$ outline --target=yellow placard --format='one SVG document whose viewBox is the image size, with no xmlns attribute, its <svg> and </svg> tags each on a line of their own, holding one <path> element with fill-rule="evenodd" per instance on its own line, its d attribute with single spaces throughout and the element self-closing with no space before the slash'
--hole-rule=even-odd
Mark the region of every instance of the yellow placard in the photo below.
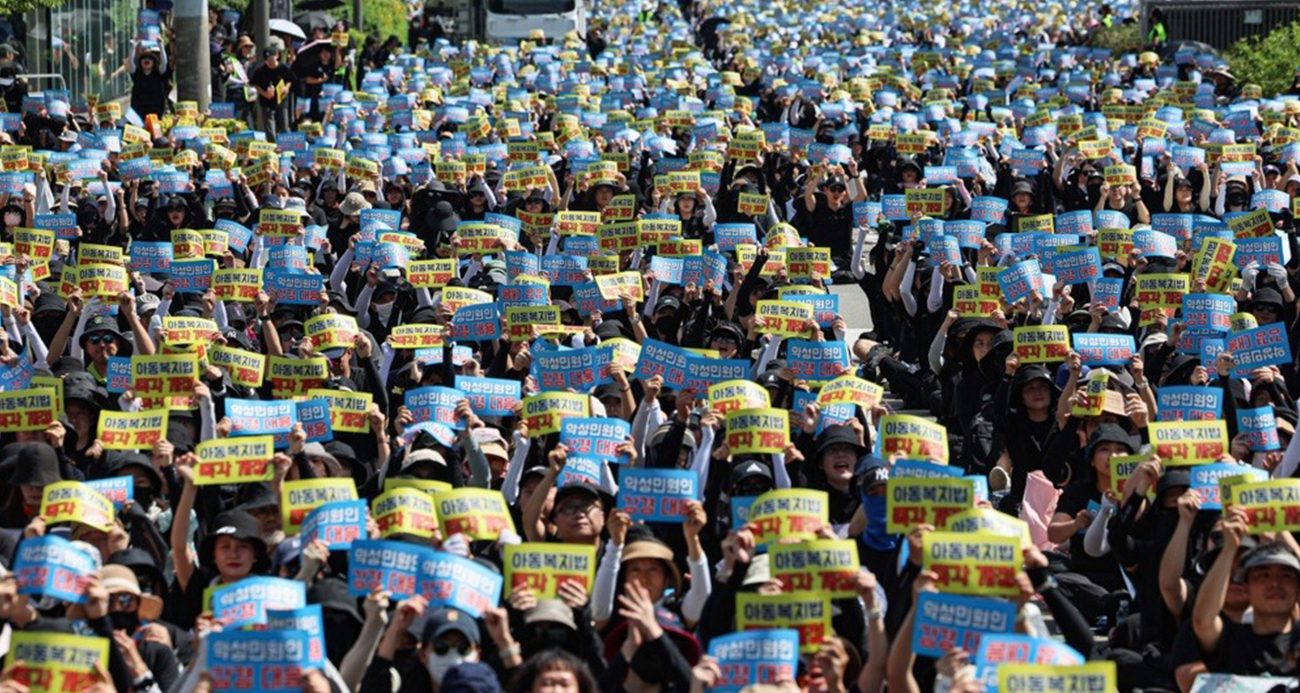
<svg viewBox="0 0 1300 693">
<path fill-rule="evenodd" d="M 506 237 L 507 231 L 496 224 L 481 222 L 470 222 L 460 224 L 455 230 L 456 244 L 456 250 L 460 255 L 489 253 L 497 250 Z"/>
<path fill-rule="evenodd" d="M 625 373 L 634 373 L 642 347 L 637 343 L 622 337 L 602 341 L 600 345 L 603 348 L 609 348 L 612 352 L 611 368 L 616 367 L 622 368 Z"/>
<path fill-rule="evenodd" d="M 1004 663 L 997 665 L 998 690 L 1006 693 L 1036 691 L 1068 691 L 1072 693 L 1111 693 L 1117 690 L 1117 670 L 1115 661 L 1097 661 L 1078 665 L 1021 664 Z"/>
<path fill-rule="evenodd" d="M 262 235 L 273 236 L 295 236 L 300 234 L 303 228 L 302 221 L 302 216 L 299 212 L 290 210 L 261 209 L 258 218 L 258 229 Z"/>
<path fill-rule="evenodd" d="M 274 468 L 270 463 L 274 450 L 274 436 L 255 436 L 219 438 L 200 442 L 195 447 L 195 454 L 198 459 L 193 468 L 195 485 L 217 485 L 269 481 L 274 477 Z"/>
<path fill-rule="evenodd" d="M 1077 417 L 1085 417 L 1100 416 L 1104 408 L 1109 377 L 1106 372 L 1090 373 L 1089 378 L 1086 382 L 1080 384 L 1079 388 L 1085 394 L 1083 403 L 1073 403 L 1071 409 L 1071 415 Z"/>
<path fill-rule="evenodd" d="M 562 419 L 568 417 L 585 417 L 590 415 L 589 396 L 585 394 L 562 392 L 542 392 L 524 398 L 522 418 L 528 427 L 529 437 L 539 437 L 547 434 L 559 432 Z"/>
<path fill-rule="evenodd" d="M 57 413 L 55 406 L 55 390 L 51 388 L 30 388 L 9 392 L 0 392 L 0 432 L 42 431 L 55 422 Z"/>
<path fill-rule="evenodd" d="M 821 650 L 822 644 L 835 636 L 831 626 L 831 596 L 817 592 L 793 592 L 769 595 L 739 591 L 736 595 L 736 623 L 738 631 L 779 628 L 790 628 L 798 631 L 801 653 L 814 653 Z"/>
<path fill-rule="evenodd" d="M 437 528 L 437 517 L 432 496 L 427 492 L 414 488 L 400 487 L 386 491 L 374 499 L 371 505 L 371 516 L 375 518 L 382 537 L 386 538 L 395 534 L 409 534 L 422 537 L 431 537 Z"/>
<path fill-rule="evenodd" d="M 204 258 L 204 242 L 203 235 L 200 231 L 188 229 L 173 229 L 170 234 L 170 238 L 173 248 L 173 260 L 200 259 Z"/>
<path fill-rule="evenodd" d="M 974 318 L 990 318 L 995 310 L 1001 309 L 1001 301 L 996 297 L 988 297 L 983 294 L 982 287 L 978 285 L 961 285 L 954 287 L 954 308 L 961 317 Z"/>
<path fill-rule="evenodd" d="M 51 524 L 62 522 L 79 522 L 106 532 L 112 528 L 115 516 L 112 502 L 105 496 L 86 484 L 75 481 L 61 481 L 44 487 L 39 515 Z"/>
<path fill-rule="evenodd" d="M 263 382 L 267 356 L 227 346 L 217 345 L 210 349 L 208 354 L 209 362 L 213 365 L 222 368 L 227 372 L 234 383 L 247 387 L 254 388 L 260 387 Z"/>
<path fill-rule="evenodd" d="M 1265 481 L 1236 483 L 1231 486 L 1232 506 L 1239 508 L 1243 511 L 1251 533 L 1290 531 L 1300 530 L 1300 479 L 1277 479 Z"/>
<path fill-rule="evenodd" d="M 215 321 L 210 319 L 196 317 L 176 316 L 164 316 L 162 320 L 163 333 L 167 344 L 182 345 L 210 342 L 220 335 L 220 330 Z"/>
<path fill-rule="evenodd" d="M 159 398 L 190 397 L 199 377 L 199 366 L 197 354 L 167 354 L 163 355 L 135 355 L 131 356 L 132 388 L 135 393 L 147 401 Z"/>
<path fill-rule="evenodd" d="M 234 302 L 254 302 L 262 288 L 263 269 L 255 269 L 231 268 L 233 269 L 219 269 L 214 272 L 212 279 L 212 289 L 218 300 Z"/>
<path fill-rule="evenodd" d="M 439 523 L 445 538 L 461 532 L 473 540 L 497 540 L 503 530 L 516 531 L 504 497 L 500 491 L 474 488 L 460 488 L 436 494 L 434 500 Z"/>
<path fill-rule="evenodd" d="M 602 298 L 609 300 L 619 299 L 625 291 L 637 302 L 645 301 L 641 274 L 633 271 L 602 275 L 595 277 L 595 282 Z"/>
<path fill-rule="evenodd" d="M 408 280 L 413 287 L 434 289 L 441 288 L 457 276 L 456 260 L 452 258 L 441 259 L 412 261 L 407 265 Z"/>
<path fill-rule="evenodd" d="M 601 221 L 601 216 L 599 212 L 572 211 L 561 211 L 555 215 L 554 223 L 556 231 L 562 236 L 581 235 L 588 235 L 593 236 L 597 234 Z"/>
<path fill-rule="evenodd" d="M 745 409 L 763 409 L 771 406 L 770 396 L 766 389 L 751 380 L 728 380 L 709 387 L 708 396 L 711 409 L 715 412 L 724 415 L 730 412 Z"/>
<path fill-rule="evenodd" d="M 329 403 L 332 430 L 337 432 L 370 433 L 370 424 L 368 415 L 374 396 L 367 392 L 352 392 L 328 389 L 312 389 L 306 394 L 310 398 L 325 398 Z"/>
<path fill-rule="evenodd" d="M 345 167 L 345 152 L 337 149 L 323 148 L 315 150 L 314 155 L 314 163 L 318 168 L 330 171 L 336 171 Z"/>
<path fill-rule="evenodd" d="M 922 524 L 928 524 L 940 529 L 945 528 L 949 518 L 973 508 L 975 499 L 975 492 L 973 480 L 957 478 L 892 477 L 887 481 L 887 528 L 890 533 L 905 533 Z"/>
<path fill-rule="evenodd" d="M 1256 238 L 1274 235 L 1275 228 L 1269 213 L 1267 209 L 1261 207 L 1245 214 L 1227 220 L 1227 224 L 1237 238 Z"/>
<path fill-rule="evenodd" d="M 1119 164 L 1117 165 L 1107 165 L 1104 169 L 1105 182 L 1112 186 L 1126 186 L 1136 181 L 1136 169 L 1131 165 Z"/>
<path fill-rule="evenodd" d="M 1067 357 L 1070 349 L 1068 328 L 1063 325 L 1039 325 L 1013 328 L 1014 351 L 1022 364 L 1064 361 Z"/>
<path fill-rule="evenodd" d="M 766 453 L 770 454 L 783 453 L 789 442 L 789 410 L 769 407 L 767 408 L 744 409 L 728 412 L 726 416 L 726 442 L 732 454 Z"/>
<path fill-rule="evenodd" d="M 109 642 L 107 638 L 24 630 L 12 633 L 5 661 L 5 668 L 12 668 L 13 681 L 24 685 L 28 693 L 59 693 L 88 690 L 100 680 L 97 667 L 108 669 Z"/>
<path fill-rule="evenodd" d="M 14 253 L 18 255 L 24 255 L 35 261 L 48 261 L 51 257 L 55 240 L 56 232 L 51 229 L 14 228 Z"/>
<path fill-rule="evenodd" d="M 831 276 L 831 260 L 830 249 L 825 247 L 789 247 L 786 253 L 786 266 L 789 277 L 793 279 L 806 279 L 810 280 L 815 277 L 824 279 Z"/>
<path fill-rule="evenodd" d="M 1109 458 L 1110 478 L 1110 489 L 1117 498 L 1122 498 L 1122 490 L 1124 485 L 1142 463 L 1147 460 L 1147 455 L 1136 454 L 1132 455 L 1113 455 Z"/>
<path fill-rule="evenodd" d="M 884 390 L 882 386 L 852 375 L 842 375 L 824 384 L 818 394 L 817 401 L 818 405 L 823 407 L 834 404 L 855 404 L 860 406 L 864 411 L 868 411 L 879 403 L 883 398 Z"/>
<path fill-rule="evenodd" d="M 1232 280 L 1237 275 L 1237 269 L 1234 263 L 1236 244 L 1229 240 L 1216 237 L 1207 236 L 1203 240 L 1200 247 L 1193 259 L 1191 280 L 1204 282 L 1207 291 L 1214 293 L 1227 293 Z"/>
<path fill-rule="evenodd" d="M 772 543 L 779 539 L 811 540 L 816 538 L 816 532 L 829 521 L 829 497 L 826 491 L 801 488 L 771 490 L 756 498 L 750 507 L 748 526 L 752 527 L 756 543 Z"/>
<path fill-rule="evenodd" d="M 506 315 L 510 341 L 514 342 L 531 340 L 539 330 L 535 329 L 540 326 L 560 326 L 561 322 L 560 307 L 552 305 L 546 306 L 516 306 L 507 308 Z"/>
<path fill-rule="evenodd" d="M 882 455 L 887 456 L 897 454 L 907 459 L 932 460 L 944 464 L 949 463 L 947 429 L 942 425 L 917 416 L 898 414 L 890 414 L 882 417 L 879 422 L 879 447 Z"/>
<path fill-rule="evenodd" d="M 266 377 L 270 379 L 274 398 L 295 397 L 305 395 L 310 389 L 322 386 L 329 375 L 329 360 L 323 356 L 309 359 L 297 359 L 285 357 L 269 356 Z"/>
<path fill-rule="evenodd" d="M 303 325 L 306 336 L 312 340 L 313 348 L 318 351 L 339 348 L 352 348 L 355 338 L 361 333 L 354 316 L 337 313 L 327 313 L 308 318 Z"/>
<path fill-rule="evenodd" d="M 1133 248 L 1133 231 L 1129 229 L 1099 229 L 1098 234 L 1098 247 L 1103 260 L 1113 260 L 1123 263 L 1127 263 L 1130 252 Z"/>
<path fill-rule="evenodd" d="M 1021 538 L 1024 546 L 1030 545 L 1031 539 L 1028 522 L 1001 512 L 989 507 L 976 507 L 948 517 L 945 529 L 950 532 L 962 532 L 966 533 L 985 532 L 1005 536 Z"/>
<path fill-rule="evenodd" d="M 1054 216 L 1050 214 L 1023 216 L 1019 218 L 1017 231 L 1022 233 L 1031 232 L 1054 233 Z"/>
<path fill-rule="evenodd" d="M 84 297 L 114 298 L 128 288 L 126 270 L 120 265 L 101 263 L 85 265 L 79 265 L 76 269 L 76 282 Z"/>
<path fill-rule="evenodd" d="M 905 212 L 910 218 L 919 215 L 925 217 L 940 217 L 944 214 L 946 207 L 946 194 L 942 188 L 910 188 L 905 191 Z"/>
<path fill-rule="evenodd" d="M 165 409 L 153 409 L 136 412 L 122 412 L 102 410 L 99 416 L 99 433 L 98 438 L 106 450 L 150 450 L 157 442 L 165 440 L 169 417 L 169 412 Z"/>
<path fill-rule="evenodd" d="M 781 583 L 783 592 L 810 591 L 825 594 L 833 598 L 853 598 L 857 596 L 856 586 L 860 567 L 856 539 L 832 540 L 821 539 L 794 544 L 774 544 L 769 548 L 771 577 Z"/>
<path fill-rule="evenodd" d="M 355 179 L 378 179 L 380 171 L 380 165 L 376 162 L 367 159 L 359 158 L 353 158 L 346 163 L 345 173 L 347 177 Z"/>
<path fill-rule="evenodd" d="M 757 304 L 755 316 L 757 329 L 760 333 L 791 337 L 805 336 L 808 332 L 807 325 L 814 317 L 811 304 L 789 301 L 761 300 Z"/>
<path fill-rule="evenodd" d="M 769 196 L 764 193 L 740 193 L 738 199 L 737 206 L 737 210 L 740 214 L 750 216 L 761 216 L 767 213 L 769 205 Z"/>
<path fill-rule="evenodd" d="M 520 587 L 526 587 L 532 590 L 537 599 L 559 599 L 558 589 L 562 584 L 571 583 L 579 585 L 588 593 L 592 592 L 596 567 L 596 551 L 594 546 L 586 545 L 527 542 L 506 546 L 504 557 L 504 592 L 508 595 Z"/>
<path fill-rule="evenodd" d="M 1003 536 L 986 532 L 967 533 L 947 532 L 929 532 L 923 538 L 923 569 L 937 573 L 939 590 L 946 592 L 964 594 L 1013 596 L 1020 592 L 1015 577 L 1022 564 L 1021 540 L 1015 537 Z"/>
<path fill-rule="evenodd" d="M 387 343 L 392 349 L 397 349 L 442 348 L 445 339 L 443 326 L 433 324 L 409 324 L 394 327 L 390 333 Z"/>
<path fill-rule="evenodd" d="M 419 490 L 431 495 L 451 490 L 451 484 L 440 480 L 413 478 L 396 478 L 390 477 L 385 479 L 382 491 L 386 492 L 398 488 L 411 488 Z"/>
<path fill-rule="evenodd" d="M 289 536 L 297 534 L 308 513 L 323 504 L 338 501 L 351 501 L 359 498 L 354 480 L 350 478 L 327 478 L 287 481 L 283 483 L 281 491 L 281 508 L 283 531 Z"/>
<path fill-rule="evenodd" d="M 1149 438 L 1154 452 L 1161 458 L 1162 464 L 1169 466 L 1194 465 L 1215 462 L 1224 454 L 1228 452 L 1228 442 L 1226 422 L 1221 420 L 1212 421 L 1187 421 L 1153 422 L 1148 425 Z"/>
</svg>

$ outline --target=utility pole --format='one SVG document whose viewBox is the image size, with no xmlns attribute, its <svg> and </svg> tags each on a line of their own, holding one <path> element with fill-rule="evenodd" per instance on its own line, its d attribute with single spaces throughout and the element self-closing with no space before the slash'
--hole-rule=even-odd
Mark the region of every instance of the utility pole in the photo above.
<svg viewBox="0 0 1300 693">
<path fill-rule="evenodd" d="M 363 30 L 362 26 L 363 6 L 363 0 L 353 0 L 352 5 L 352 12 L 353 18 L 352 23 L 354 29 Z"/>
<path fill-rule="evenodd" d="M 177 39 L 177 49 L 173 52 L 177 65 L 177 78 L 178 100 L 198 102 L 199 112 L 205 112 L 211 100 L 211 86 L 210 49 L 208 25 L 208 0 L 177 0 L 174 7 L 174 16 Z"/>
<path fill-rule="evenodd" d="M 255 59 L 261 61 L 261 51 L 269 46 L 270 36 L 269 29 L 270 13 L 269 0 L 254 0 L 253 4 L 254 22 L 254 39 L 258 52 Z"/>
</svg>

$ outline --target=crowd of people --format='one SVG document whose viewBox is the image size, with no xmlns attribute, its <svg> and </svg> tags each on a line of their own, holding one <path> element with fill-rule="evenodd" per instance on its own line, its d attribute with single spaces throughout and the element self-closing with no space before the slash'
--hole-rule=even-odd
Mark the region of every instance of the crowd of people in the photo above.
<svg viewBox="0 0 1300 693">
<path fill-rule="evenodd" d="M 416 9 L 409 38 L 351 46 L 345 23 L 260 48 L 214 14 L 214 103 L 173 101 L 175 46 L 167 13 L 141 10 L 129 105 L 6 82 L 0 117 L 0 620 L 7 649 L 0 693 L 45 691 L 676 692 L 1280 691 L 1293 689 L 1300 664 L 1300 460 L 1296 400 L 1300 94 L 1264 94 L 1201 45 L 1171 44 L 1162 19 L 1140 52 L 1092 47 L 1094 35 L 1134 19 L 1135 7 L 994 2 L 914 5 L 682 0 L 675 4 L 595 3 L 586 34 L 538 35 L 511 47 L 447 41 L 440 19 Z M 844 298 L 867 304 L 871 328 L 846 324 Z"/>
</svg>

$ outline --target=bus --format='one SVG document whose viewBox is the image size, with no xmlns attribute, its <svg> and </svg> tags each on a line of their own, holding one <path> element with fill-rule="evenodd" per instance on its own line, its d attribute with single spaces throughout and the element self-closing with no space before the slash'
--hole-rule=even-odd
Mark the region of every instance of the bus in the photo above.
<svg viewBox="0 0 1300 693">
<path fill-rule="evenodd" d="M 584 0 L 485 0 L 485 38 L 492 43 L 513 43 L 521 39 L 527 39 L 539 29 L 549 41 L 557 39 L 574 30 L 581 36 L 585 36 L 587 30 Z"/>
</svg>

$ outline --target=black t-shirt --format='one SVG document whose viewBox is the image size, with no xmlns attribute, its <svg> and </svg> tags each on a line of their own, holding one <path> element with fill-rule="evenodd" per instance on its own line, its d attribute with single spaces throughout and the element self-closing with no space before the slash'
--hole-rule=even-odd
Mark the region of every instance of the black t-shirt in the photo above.
<svg viewBox="0 0 1300 693">
<path fill-rule="evenodd" d="M 801 195 L 797 204 L 800 212 L 796 225 L 801 233 L 816 247 L 829 247 L 832 258 L 847 258 L 851 255 L 854 238 L 853 229 L 853 214 L 851 205 L 846 202 L 837 210 L 831 211 L 824 193 L 814 193 L 817 200 L 816 210 L 809 213 L 803 203 Z"/>
<path fill-rule="evenodd" d="M 1118 564 L 1113 554 L 1109 553 L 1099 557 L 1092 557 L 1083 549 L 1086 530 L 1075 533 L 1070 540 L 1070 569 L 1074 572 L 1080 573 L 1090 578 L 1104 576 L 1115 581 L 1120 581 Z M 1058 502 L 1056 512 L 1069 515 L 1073 517 L 1094 503 L 1094 513 L 1098 510 L 1101 500 L 1101 492 L 1097 490 L 1095 481 L 1090 473 L 1086 480 L 1072 483 L 1066 486 Z M 1106 580 L 1107 584 L 1100 585 L 1111 589 L 1110 580 Z"/>
<path fill-rule="evenodd" d="M 274 89 L 279 82 L 283 81 L 292 86 L 294 79 L 293 73 L 283 62 L 273 69 L 264 63 L 253 71 L 249 78 L 251 84 L 262 89 Z M 265 99 L 259 94 L 258 99 L 265 106 L 274 106 L 278 105 L 275 99 Z"/>
<path fill-rule="evenodd" d="M 1212 652 L 1203 652 L 1190 621 L 1184 623 L 1175 639 L 1171 655 L 1171 662 L 1174 668 L 1198 661 L 1204 661 L 1209 672 L 1246 676 L 1280 676 L 1293 675 L 1296 670 L 1288 662 L 1288 647 L 1291 635 L 1287 633 L 1264 635 L 1256 634 L 1251 625 L 1235 622 L 1223 617 L 1223 629 L 1218 648 Z"/>
</svg>

